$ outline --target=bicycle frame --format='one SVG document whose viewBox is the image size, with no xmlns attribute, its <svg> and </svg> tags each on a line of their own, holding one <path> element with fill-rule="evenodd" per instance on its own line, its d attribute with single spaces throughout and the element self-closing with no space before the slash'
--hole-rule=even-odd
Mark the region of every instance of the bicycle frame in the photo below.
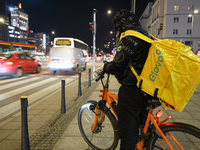
<svg viewBox="0 0 200 150">
<path fill-rule="evenodd" d="M 114 114 L 117 119 L 118 119 L 118 117 L 116 113 L 111 105 L 115 100 L 118 101 L 118 96 L 116 94 L 112 94 L 108 89 L 109 74 L 107 77 L 106 84 L 104 85 L 104 89 L 100 89 L 100 93 L 103 93 L 98 95 L 100 96 L 98 97 L 101 97 L 103 101 L 106 101 L 110 107 Z M 93 132 L 96 128 L 96 127 L 98 120 L 98 116 L 100 109 L 98 108 L 96 108 L 96 114 L 93 127 L 92 128 Z M 104 114 L 102 111 L 100 122 L 99 120 L 99 123 L 102 123 Z"/>
<path fill-rule="evenodd" d="M 170 149 L 170 150 L 174 150 L 173 148 L 163 133 L 159 127 L 159 125 L 163 124 L 166 121 L 170 118 L 172 117 L 170 116 L 164 120 L 160 122 L 158 118 L 160 117 L 155 117 L 153 114 L 153 109 L 150 109 L 148 113 L 148 114 L 145 124 L 143 132 L 145 136 L 146 135 L 149 127 L 149 121 L 151 120 L 153 123 L 156 129 L 160 135 L 166 143 L 167 145 Z M 144 139 L 140 139 L 142 140 L 136 144 L 136 149 L 141 150 L 143 149 L 144 141 Z M 184 150 L 175 138 L 169 133 L 168 133 L 171 138 L 175 143 L 181 150 Z"/>
<path fill-rule="evenodd" d="M 168 117 L 162 121 L 159 121 L 159 116 L 155 116 L 153 113 L 153 108 L 150 108 L 148 113 L 144 128 L 143 132 L 145 136 L 146 134 L 147 136 L 147 132 L 149 127 L 149 121 L 151 120 L 153 123 L 156 129 L 160 135 L 166 143 L 170 150 L 174 150 L 173 148 L 167 139 L 164 134 L 161 130 L 159 126 L 160 125 L 161 125 L 169 119 L 172 117 L 170 116 Z M 108 85 L 109 75 L 108 75 L 106 83 L 104 86 L 104 89 L 101 89 L 100 92 L 103 93 L 98 96 L 102 98 L 102 100 L 109 104 L 108 105 L 113 112 L 116 118 L 118 118 L 116 113 L 113 108 L 111 104 L 116 100 L 117 102 L 118 100 L 118 96 L 116 94 L 112 94 L 108 89 Z M 95 131 L 98 121 L 98 120 L 100 109 L 97 104 L 96 108 L 96 112 L 94 123 L 92 129 L 94 131 Z M 140 143 L 139 141 L 136 145 L 136 149 L 141 150 L 143 149 L 144 143 L 144 138 L 141 138 Z M 175 138 L 168 132 L 167 134 L 168 134 L 175 143 L 180 149 L 180 150 L 184 150 Z M 104 115 L 104 114 L 102 111 L 99 123 L 102 124 Z M 156 115 L 158 113 L 157 111 Z"/>
</svg>

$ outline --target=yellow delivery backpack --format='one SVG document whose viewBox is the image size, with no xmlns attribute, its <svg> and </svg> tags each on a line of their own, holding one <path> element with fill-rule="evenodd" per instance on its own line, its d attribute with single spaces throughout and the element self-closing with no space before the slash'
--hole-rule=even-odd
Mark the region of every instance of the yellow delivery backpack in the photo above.
<svg viewBox="0 0 200 150">
<path fill-rule="evenodd" d="M 122 33 L 120 39 L 120 40 L 126 36 L 134 36 L 151 44 L 148 54 L 147 58 L 142 71 L 140 75 L 138 75 L 131 64 L 129 66 L 137 79 L 137 87 L 143 91 L 155 97 L 159 98 L 161 103 L 168 107 L 172 107 L 175 111 L 181 112 L 184 108 L 188 102 L 199 83 L 200 79 L 200 56 L 196 55 L 191 51 L 191 47 L 187 46 L 180 42 L 173 40 L 167 39 L 161 40 L 154 37 L 156 41 L 153 40 L 136 31 L 129 30 Z"/>
</svg>

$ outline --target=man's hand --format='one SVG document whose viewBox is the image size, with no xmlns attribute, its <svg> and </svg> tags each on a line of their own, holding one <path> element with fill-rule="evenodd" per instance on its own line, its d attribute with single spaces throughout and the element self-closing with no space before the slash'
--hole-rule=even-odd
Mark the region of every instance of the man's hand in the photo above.
<svg viewBox="0 0 200 150">
<path fill-rule="evenodd" d="M 104 63 L 103 72 L 108 73 L 109 71 L 109 67 L 108 69 L 109 62 L 106 62 Z"/>
</svg>

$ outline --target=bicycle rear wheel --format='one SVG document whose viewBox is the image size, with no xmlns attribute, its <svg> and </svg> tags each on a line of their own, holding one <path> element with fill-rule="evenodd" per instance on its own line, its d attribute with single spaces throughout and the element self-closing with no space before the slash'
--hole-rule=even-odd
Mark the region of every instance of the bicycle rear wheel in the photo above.
<svg viewBox="0 0 200 150">
<path fill-rule="evenodd" d="M 79 111 L 78 118 L 78 123 L 79 129 L 84 139 L 90 147 L 96 150 L 114 150 L 116 147 L 118 143 L 118 130 L 116 122 L 116 120 L 107 107 L 105 110 L 99 110 L 101 115 L 102 111 L 106 114 L 105 115 L 103 119 L 103 123 L 101 125 L 99 122 L 100 118 L 99 116 L 97 127 L 95 131 L 92 131 L 92 127 L 94 123 L 95 114 L 96 110 L 96 102 L 89 102 L 85 104 L 84 104 Z M 94 110 L 91 109 L 93 108 Z"/>
<path fill-rule="evenodd" d="M 182 123 L 168 123 L 160 127 L 162 131 L 165 135 L 169 142 L 175 150 L 180 150 L 180 149 L 175 143 L 169 136 L 168 132 L 173 135 L 173 136 L 180 144 L 184 150 L 200 150 L 200 129 L 190 125 Z M 169 148 L 165 142 L 159 135 L 159 134 L 154 133 L 156 134 L 152 135 L 151 139 L 149 140 L 147 149 L 150 150 L 169 150 Z"/>
</svg>

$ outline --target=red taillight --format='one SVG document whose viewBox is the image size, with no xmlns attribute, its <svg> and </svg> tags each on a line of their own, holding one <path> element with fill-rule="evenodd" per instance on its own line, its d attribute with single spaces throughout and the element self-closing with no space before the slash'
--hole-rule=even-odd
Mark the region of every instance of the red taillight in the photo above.
<svg viewBox="0 0 200 150">
<path fill-rule="evenodd" d="M 162 110 L 160 110 L 155 114 L 157 118 L 161 117 L 162 113 Z"/>
<path fill-rule="evenodd" d="M 7 65 L 13 65 L 13 62 L 5 62 L 2 64 Z"/>
<path fill-rule="evenodd" d="M 74 63 L 75 63 L 75 59 L 72 59 L 71 62 Z"/>
<path fill-rule="evenodd" d="M 52 59 L 48 59 L 47 61 L 48 63 L 52 61 Z"/>
</svg>

